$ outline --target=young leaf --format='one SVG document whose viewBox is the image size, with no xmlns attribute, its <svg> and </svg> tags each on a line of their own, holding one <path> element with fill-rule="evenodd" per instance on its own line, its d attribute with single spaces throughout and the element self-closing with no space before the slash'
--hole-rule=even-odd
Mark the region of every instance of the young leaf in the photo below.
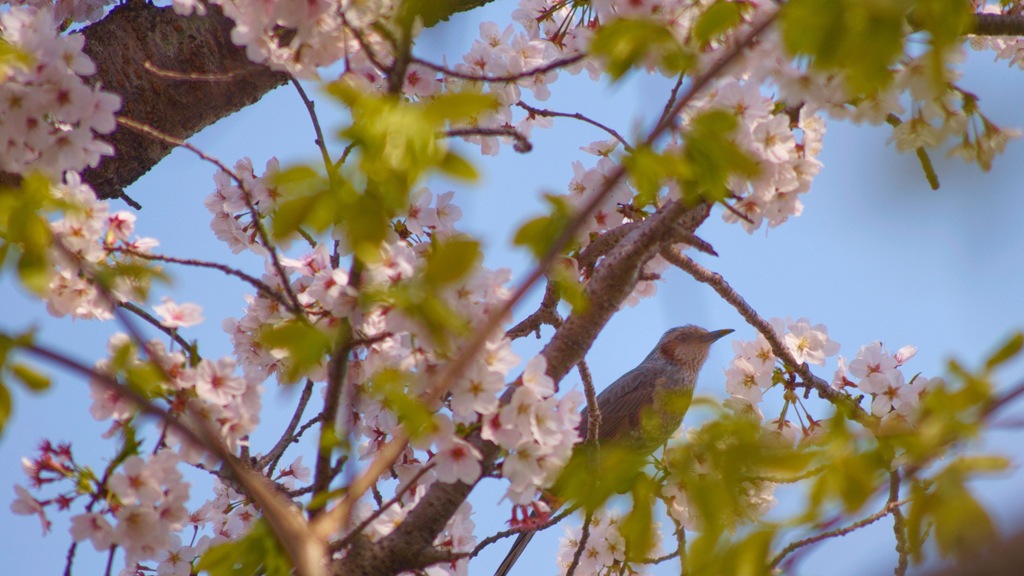
<svg viewBox="0 0 1024 576">
<path fill-rule="evenodd" d="M 986 361 L 985 370 L 990 370 L 1012 359 L 1018 355 L 1024 347 L 1024 333 L 1018 332 L 1012 336 L 994 353 Z"/>
<path fill-rule="evenodd" d="M 479 243 L 466 236 L 432 241 L 430 253 L 428 253 L 424 279 L 428 286 L 439 287 L 452 283 L 464 277 L 480 260 Z"/>
<path fill-rule="evenodd" d="M 50 387 L 50 379 L 45 375 L 37 371 L 26 364 L 20 363 L 13 363 L 10 367 L 13 376 L 19 380 L 30 390 L 36 392 L 44 391 Z"/>
</svg>

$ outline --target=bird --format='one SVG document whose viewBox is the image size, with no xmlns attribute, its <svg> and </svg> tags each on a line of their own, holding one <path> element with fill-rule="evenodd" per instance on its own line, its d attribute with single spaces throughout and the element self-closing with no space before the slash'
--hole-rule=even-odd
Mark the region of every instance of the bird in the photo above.
<svg viewBox="0 0 1024 576">
<path fill-rule="evenodd" d="M 620 377 L 597 396 L 596 401 L 600 414 L 597 441 L 598 446 L 618 446 L 647 456 L 665 443 L 680 426 L 691 399 L 699 372 L 706 360 L 711 344 L 734 331 L 730 328 L 711 331 L 694 325 L 686 325 L 670 329 L 663 334 L 651 352 L 637 366 Z M 494 576 L 507 576 L 536 532 L 531 530 L 521 532 L 496 572 Z M 580 451 L 580 447 L 587 445 L 588 409 L 584 407 L 578 429 L 581 439 L 573 456 Z"/>
</svg>

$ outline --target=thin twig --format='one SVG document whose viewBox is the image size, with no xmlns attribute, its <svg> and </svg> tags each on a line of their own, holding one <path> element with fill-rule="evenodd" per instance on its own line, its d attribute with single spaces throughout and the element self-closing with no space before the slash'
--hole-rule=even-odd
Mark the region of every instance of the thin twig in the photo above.
<svg viewBox="0 0 1024 576">
<path fill-rule="evenodd" d="M 532 115 L 544 117 L 561 117 L 575 119 L 592 125 L 606 132 L 620 142 L 624 147 L 627 152 L 632 152 L 633 148 L 629 144 L 617 131 L 580 113 L 568 113 L 536 108 L 527 104 L 520 100 L 516 105 L 522 108 Z"/>
<path fill-rule="evenodd" d="M 528 138 L 515 128 L 510 126 L 503 126 L 494 128 L 475 127 L 469 128 L 454 128 L 443 131 L 443 134 L 448 137 L 467 137 L 471 136 L 510 137 L 516 141 L 512 148 L 519 153 L 527 153 L 531 151 L 533 147 Z"/>
<path fill-rule="evenodd" d="M 336 181 L 335 167 L 327 150 L 326 143 L 318 117 L 315 111 L 315 103 L 310 99 L 298 80 L 289 74 L 289 79 L 299 95 L 305 106 L 310 117 L 316 137 L 315 143 L 320 151 L 325 168 L 327 171 L 328 179 L 332 189 L 336 187 Z"/>
<path fill-rule="evenodd" d="M 686 75 L 685 72 L 681 72 L 677 78 L 677 80 L 670 93 L 669 99 L 667 101 L 660 117 L 659 118 L 659 122 L 664 121 L 668 118 L 674 104 Z"/>
<path fill-rule="evenodd" d="M 190 258 L 183 258 L 146 253 L 122 247 L 115 247 L 109 251 L 125 253 L 141 259 L 171 263 L 187 266 L 217 270 L 227 275 L 235 277 L 249 284 L 261 294 L 274 300 L 293 313 L 298 313 L 291 308 L 291 303 L 279 293 L 261 280 L 232 267 L 219 263 Z"/>
<path fill-rule="evenodd" d="M 1004 407 L 1022 395 L 1024 395 L 1024 380 L 1008 392 L 990 402 L 983 410 L 981 414 L 981 419 L 987 419 L 1000 409 Z"/>
<path fill-rule="evenodd" d="M 414 57 L 410 61 L 447 76 L 464 80 L 497 83 L 506 83 L 528 78 L 574 64 L 582 60 L 586 56 L 582 54 L 566 58 L 555 60 L 544 65 L 518 73 L 490 76 L 461 72 Z"/>
<path fill-rule="evenodd" d="M 792 543 L 787 546 L 769 562 L 769 568 L 776 568 L 784 558 L 799 548 L 825 540 L 829 538 L 844 536 L 850 533 L 873 523 L 891 514 L 901 506 L 906 504 L 908 500 L 895 501 L 897 502 L 888 501 L 881 510 L 869 516 L 847 526 L 827 531 Z"/>
<path fill-rule="evenodd" d="M 169 328 L 165 326 L 156 318 L 132 302 L 124 301 L 118 303 L 119 306 L 130 311 L 174 340 L 183 350 L 189 354 L 190 361 L 195 362 L 201 359 L 196 351 L 194 346 L 180 336 L 177 329 Z"/>
<path fill-rule="evenodd" d="M 576 508 L 569 508 L 556 515 L 552 516 L 549 520 L 541 524 L 512 528 L 499 532 L 480 541 L 474 549 L 468 556 L 471 558 L 476 556 L 486 547 L 508 537 L 520 534 L 524 532 L 539 532 L 547 529 L 557 524 L 576 511 Z"/>
<path fill-rule="evenodd" d="M 591 374 L 588 366 L 584 358 L 576 365 L 579 372 L 584 389 L 584 393 L 587 401 L 587 442 L 596 447 L 599 436 L 599 429 L 602 418 L 598 405 L 596 394 Z"/>
<path fill-rule="evenodd" d="M 112 566 L 116 551 L 118 547 L 117 545 L 111 545 L 109 549 L 106 567 L 104 572 L 105 576 L 110 576 L 112 573 Z"/>
<path fill-rule="evenodd" d="M 720 274 L 711 271 L 698 264 L 688 257 L 670 249 L 664 248 L 659 253 L 670 263 L 689 273 L 695 279 L 710 286 L 727 302 L 733 306 L 748 323 L 756 329 L 769 343 L 773 352 L 785 365 L 799 374 L 805 385 L 811 387 L 818 392 L 819 396 L 837 405 L 842 404 L 849 408 L 852 418 L 872 431 L 878 427 L 878 419 L 868 414 L 848 396 L 834 389 L 826 382 L 812 373 L 807 363 L 798 363 L 788 348 L 784 344 L 772 326 L 753 309 L 724 279 Z"/>
<path fill-rule="evenodd" d="M 385 503 L 380 505 L 378 509 L 352 529 L 350 533 L 344 538 L 337 542 L 330 545 L 330 552 L 335 553 L 343 549 L 351 543 L 352 539 L 358 536 L 374 521 L 378 518 L 392 506 L 398 504 L 403 496 L 416 485 L 417 481 L 431 469 L 435 466 L 436 461 L 432 461 L 427 463 L 416 472 L 410 480 L 400 487 L 396 492 L 394 496 Z"/>
<path fill-rule="evenodd" d="M 896 506 L 893 510 L 894 523 L 893 528 L 896 541 L 896 550 L 899 556 L 898 564 L 895 570 L 895 576 L 904 576 L 907 571 L 909 563 L 909 545 L 905 520 L 901 509 Z M 890 471 L 890 479 L 889 496 L 886 505 L 891 506 L 899 500 L 901 481 L 899 469 Z"/>
<path fill-rule="evenodd" d="M 588 510 L 582 527 L 581 536 L 574 553 L 572 561 L 566 572 L 566 576 L 573 576 L 578 567 L 590 535 L 590 528 L 593 517 L 593 513 Z"/>
<path fill-rule="evenodd" d="M 153 127 L 122 116 L 117 116 L 117 122 L 122 125 L 158 140 L 191 151 L 202 159 L 215 165 L 232 178 L 242 192 L 242 196 L 252 216 L 252 222 L 263 246 L 267 250 L 273 267 L 291 304 L 290 309 L 297 314 L 302 308 L 288 281 L 288 277 L 281 264 L 275 246 L 269 242 L 268 236 L 253 202 L 251 194 L 247 187 L 238 175 L 219 160 L 206 154 L 194 146 L 185 141 L 165 133 Z"/>
<path fill-rule="evenodd" d="M 242 196 L 251 215 L 251 221 L 255 227 L 257 235 L 270 257 L 271 263 L 280 281 L 283 290 L 292 304 L 291 309 L 296 312 L 302 310 L 302 306 L 292 288 L 288 276 L 282 265 L 275 245 L 270 240 L 254 202 L 251 192 L 238 180 L 239 187 L 242 192 Z"/>
<path fill-rule="evenodd" d="M 682 560 L 685 558 L 680 553 L 680 549 L 678 549 L 670 553 L 654 558 L 648 558 L 637 562 L 641 564 L 654 565 L 659 564 L 678 557 Z M 685 541 L 685 535 L 681 538 Z M 685 574 L 685 572 L 680 572 L 680 574 Z"/>
<path fill-rule="evenodd" d="M 341 404 L 342 389 L 347 378 L 352 335 L 350 323 L 345 322 L 343 326 L 348 327 L 347 336 L 338 338 L 338 344 L 334 351 L 328 364 L 328 379 L 324 397 L 324 407 L 320 413 L 321 417 L 320 435 L 316 457 L 313 485 L 315 494 L 325 492 L 334 478 L 331 463 L 331 456 L 339 438 L 335 427 L 338 411 Z M 325 510 L 321 505 L 311 510 L 311 514 L 314 518 Z"/>
<path fill-rule="evenodd" d="M 506 331 L 505 337 L 512 341 L 532 333 L 536 333 L 538 338 L 540 337 L 540 328 L 546 324 L 556 327 L 561 324 L 562 320 L 556 309 L 559 302 L 559 292 L 555 283 L 549 280 L 546 286 L 545 293 L 541 303 L 536 311 L 532 313 L 510 329 Z"/>
<path fill-rule="evenodd" d="M 300 395 L 298 403 L 291 419 L 284 432 L 273 448 L 256 463 L 256 469 L 262 469 L 267 468 L 266 474 L 271 477 L 280 459 L 289 445 L 297 439 L 294 435 L 302 415 L 304 412 L 312 393 L 313 387 L 313 382 L 307 379 Z"/>
</svg>

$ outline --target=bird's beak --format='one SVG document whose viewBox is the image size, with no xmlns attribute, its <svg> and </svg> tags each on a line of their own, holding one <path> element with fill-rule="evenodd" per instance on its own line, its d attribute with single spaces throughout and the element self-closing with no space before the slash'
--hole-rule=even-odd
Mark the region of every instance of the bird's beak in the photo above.
<svg viewBox="0 0 1024 576">
<path fill-rule="evenodd" d="M 735 331 L 732 329 L 719 329 L 721 330 L 712 331 L 708 332 L 704 337 L 707 342 L 710 343 L 714 342 L 723 337 Z"/>
</svg>

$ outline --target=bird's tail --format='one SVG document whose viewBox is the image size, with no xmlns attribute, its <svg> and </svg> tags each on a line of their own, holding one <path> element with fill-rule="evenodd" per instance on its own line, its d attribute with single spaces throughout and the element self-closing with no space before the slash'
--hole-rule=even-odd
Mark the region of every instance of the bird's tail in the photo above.
<svg viewBox="0 0 1024 576">
<path fill-rule="evenodd" d="M 496 571 L 494 576 L 508 576 L 513 566 L 519 558 L 536 533 L 534 530 L 524 532 L 520 533 L 506 556 Z"/>
</svg>

